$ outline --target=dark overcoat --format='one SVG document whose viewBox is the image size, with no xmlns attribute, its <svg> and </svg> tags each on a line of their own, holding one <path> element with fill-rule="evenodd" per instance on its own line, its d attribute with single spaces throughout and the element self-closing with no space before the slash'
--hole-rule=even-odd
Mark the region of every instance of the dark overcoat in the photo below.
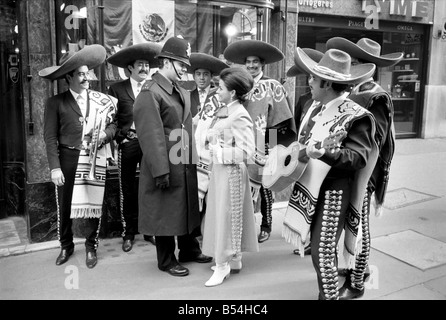
<svg viewBox="0 0 446 320">
<path fill-rule="evenodd" d="M 160 73 L 156 73 L 146 82 L 136 100 L 134 107 L 134 119 L 139 142 L 143 153 L 140 171 L 139 184 L 139 224 L 138 228 L 140 233 L 161 236 L 183 235 L 191 232 L 200 225 L 196 164 L 196 153 L 192 130 L 192 121 L 189 92 L 177 86 L 175 90 L 172 83 Z M 170 186 L 165 189 L 158 189 L 155 184 L 155 178 L 169 173 Z"/>
</svg>

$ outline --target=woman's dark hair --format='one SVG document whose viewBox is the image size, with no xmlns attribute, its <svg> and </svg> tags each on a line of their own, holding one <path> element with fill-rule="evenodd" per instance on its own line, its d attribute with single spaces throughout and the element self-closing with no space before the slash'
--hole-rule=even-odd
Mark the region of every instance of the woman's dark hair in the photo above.
<svg viewBox="0 0 446 320">
<path fill-rule="evenodd" d="M 235 90 L 236 94 L 236 98 L 242 103 L 246 100 L 246 94 L 253 88 L 254 82 L 253 78 L 249 72 L 245 68 L 241 67 L 229 67 L 231 68 L 226 68 L 221 71 L 220 75 L 220 79 L 222 80 L 229 91 Z"/>
</svg>

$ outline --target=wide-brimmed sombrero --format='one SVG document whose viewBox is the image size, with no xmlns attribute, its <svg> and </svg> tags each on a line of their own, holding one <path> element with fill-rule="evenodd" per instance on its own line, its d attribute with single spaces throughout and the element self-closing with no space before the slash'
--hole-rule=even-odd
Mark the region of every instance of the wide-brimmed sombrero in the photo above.
<svg viewBox="0 0 446 320">
<path fill-rule="evenodd" d="M 381 55 L 381 45 L 375 41 L 367 38 L 361 38 L 356 44 L 352 42 L 347 39 L 340 37 L 335 37 L 328 40 L 326 44 L 327 49 L 338 49 L 346 52 L 353 57 L 363 60 L 367 62 L 374 63 L 378 67 L 388 67 L 396 64 L 403 58 L 404 54 L 403 52 L 399 52 Z"/>
<path fill-rule="evenodd" d="M 167 40 L 164 45 L 160 53 L 155 58 L 166 58 L 176 60 L 184 63 L 190 67 L 190 62 L 191 48 L 190 43 L 181 36 L 175 36 L 177 37 L 172 37 Z"/>
<path fill-rule="evenodd" d="M 309 48 L 303 48 L 302 50 L 313 60 L 317 62 L 319 62 L 323 56 L 323 53 L 317 50 Z M 296 65 L 294 65 L 286 72 L 287 77 L 295 77 L 300 74 L 305 74 L 305 72 Z"/>
<path fill-rule="evenodd" d="M 213 75 L 218 74 L 224 69 L 230 67 L 226 63 L 215 57 L 211 55 L 203 53 L 192 53 L 190 59 L 191 66 L 188 69 L 188 73 L 194 73 L 198 69 L 204 69 L 209 70 Z"/>
<path fill-rule="evenodd" d="M 122 68 L 126 68 L 130 64 L 136 60 L 147 60 L 151 67 L 158 64 L 158 58 L 154 58 L 161 52 L 162 46 L 156 43 L 140 43 L 122 49 L 108 58 L 106 61 L 114 65 Z"/>
<path fill-rule="evenodd" d="M 343 51 L 336 49 L 330 49 L 325 52 L 319 63 L 310 58 L 301 48 L 297 47 L 294 57 L 295 64 L 305 72 L 305 73 L 312 74 L 327 81 L 344 84 L 356 84 L 361 82 L 372 76 L 376 69 L 375 64 L 369 63 L 351 66 L 351 59 L 350 55 Z"/>
<path fill-rule="evenodd" d="M 97 44 L 87 45 L 79 51 L 75 52 L 69 52 L 64 54 L 61 58 L 59 62 L 59 66 L 54 66 L 48 67 L 42 70 L 38 73 L 40 77 L 51 80 L 57 80 L 62 78 L 68 73 L 80 67 L 81 66 L 86 65 L 89 70 L 93 69 L 101 64 L 105 61 L 106 57 L 106 51 L 104 47 Z"/>
<path fill-rule="evenodd" d="M 272 45 L 263 41 L 257 40 L 251 40 L 241 40 L 231 43 L 224 51 L 224 55 L 225 59 L 234 63 L 241 64 L 245 64 L 245 61 L 248 56 L 256 56 L 264 60 L 265 64 L 269 64 L 280 61 L 285 57 L 283 53 L 279 49 Z"/>
</svg>

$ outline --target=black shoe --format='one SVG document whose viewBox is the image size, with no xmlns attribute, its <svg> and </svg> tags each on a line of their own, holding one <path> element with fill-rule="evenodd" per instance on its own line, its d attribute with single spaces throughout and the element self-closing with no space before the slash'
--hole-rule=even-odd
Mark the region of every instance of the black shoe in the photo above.
<svg viewBox="0 0 446 320">
<path fill-rule="evenodd" d="M 362 290 L 354 288 L 349 284 L 344 284 L 339 290 L 339 300 L 350 300 L 362 297 L 364 295 L 365 289 L 363 288 Z"/>
<path fill-rule="evenodd" d="M 169 269 L 165 270 L 168 273 L 173 276 L 177 276 L 180 277 L 189 275 L 189 271 L 188 269 L 184 267 L 179 264 L 178 264 L 173 267 Z"/>
<path fill-rule="evenodd" d="M 200 254 L 194 257 L 181 257 L 179 258 L 179 262 L 183 262 L 181 263 L 188 262 L 207 263 L 211 262 L 213 259 L 213 258 L 200 253 Z"/>
<path fill-rule="evenodd" d="M 270 233 L 266 231 L 264 231 L 262 230 L 259 235 L 258 238 L 258 242 L 260 243 L 264 242 L 268 240 L 270 236 Z"/>
<path fill-rule="evenodd" d="M 144 240 L 150 242 L 154 245 L 156 245 L 155 238 L 154 236 L 144 235 Z"/>
<path fill-rule="evenodd" d="M 95 267 L 97 263 L 97 256 L 96 252 L 92 251 L 86 253 L 86 266 L 91 269 Z"/>
<path fill-rule="evenodd" d="M 133 241 L 129 239 L 128 239 L 124 240 L 124 241 L 122 245 L 122 249 L 124 252 L 128 252 L 132 250 L 133 245 Z"/>
<path fill-rule="evenodd" d="M 311 255 L 311 245 L 308 245 L 308 246 L 304 248 L 304 253 L 305 257 L 307 255 Z M 293 253 L 297 255 L 300 255 L 300 251 L 299 249 L 295 249 L 294 251 L 293 249 Z"/>
<path fill-rule="evenodd" d="M 74 247 L 73 247 L 69 249 L 62 249 L 59 255 L 56 260 L 56 265 L 61 265 L 68 261 L 69 257 L 73 254 L 74 250 Z"/>
</svg>

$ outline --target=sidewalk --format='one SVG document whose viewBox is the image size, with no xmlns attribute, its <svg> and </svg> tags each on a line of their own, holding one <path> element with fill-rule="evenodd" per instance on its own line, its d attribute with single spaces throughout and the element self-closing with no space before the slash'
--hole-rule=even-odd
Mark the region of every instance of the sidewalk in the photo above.
<svg viewBox="0 0 446 320">
<path fill-rule="evenodd" d="M 183 278 L 173 277 L 157 269 L 155 247 L 138 236 L 132 251 L 128 253 L 121 251 L 121 238 L 101 240 L 98 251 L 98 265 L 92 270 L 86 268 L 83 239 L 76 239 L 76 251 L 67 264 L 58 267 L 54 263 L 60 249 L 57 240 L 32 245 L 24 241 L 12 241 L 3 235 L 0 227 L 0 299 L 54 299 L 73 300 L 96 299 L 200 300 L 317 300 L 317 288 L 315 275 L 310 257 L 301 258 L 293 254 L 293 246 L 285 242 L 281 235 L 283 218 L 287 202 L 274 203 L 273 220 L 273 231 L 269 240 L 260 245 L 260 253 L 246 253 L 243 257 L 243 269 L 241 273 L 232 275 L 220 287 L 206 288 L 204 284 L 212 274 L 210 268 L 211 264 L 186 263 L 191 275 Z M 383 217 L 370 216 L 372 237 L 370 259 L 371 274 L 363 300 L 446 300 L 446 194 L 446 139 L 409 139 L 397 140 L 396 151 L 390 174 L 390 180 Z M 261 218 L 256 214 L 258 225 Z"/>
</svg>

